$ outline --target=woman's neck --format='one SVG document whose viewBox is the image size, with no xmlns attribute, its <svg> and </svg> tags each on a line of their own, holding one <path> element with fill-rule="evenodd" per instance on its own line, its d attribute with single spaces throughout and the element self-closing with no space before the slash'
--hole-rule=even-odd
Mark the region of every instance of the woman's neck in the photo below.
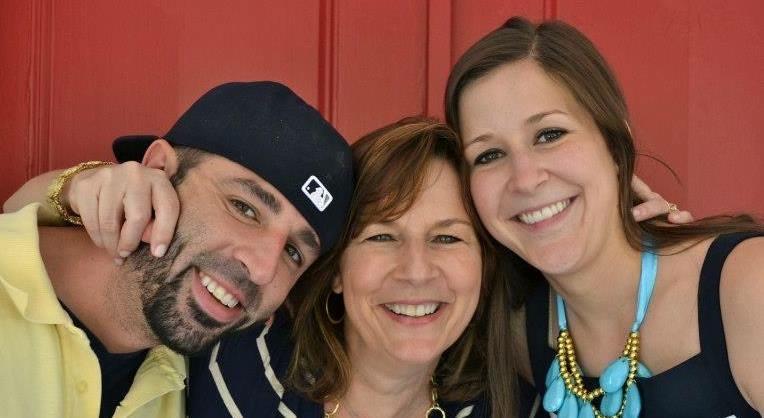
<svg viewBox="0 0 764 418">
<path fill-rule="evenodd" d="M 431 403 L 431 377 L 437 364 L 438 358 L 429 364 L 403 364 L 376 350 L 371 349 L 356 338 L 348 334 L 348 352 L 352 368 L 352 377 L 347 391 L 340 403 L 341 416 L 356 418 L 382 418 L 393 417 L 397 418 L 422 417 Z"/>
<path fill-rule="evenodd" d="M 631 247 L 625 239 L 614 238 L 600 249 L 593 257 L 573 272 L 557 275 L 545 275 L 553 289 L 564 298 L 568 320 L 590 329 L 606 331 L 612 329 L 621 332 L 630 325 L 634 318 L 635 301 L 641 268 L 641 253 Z"/>
</svg>

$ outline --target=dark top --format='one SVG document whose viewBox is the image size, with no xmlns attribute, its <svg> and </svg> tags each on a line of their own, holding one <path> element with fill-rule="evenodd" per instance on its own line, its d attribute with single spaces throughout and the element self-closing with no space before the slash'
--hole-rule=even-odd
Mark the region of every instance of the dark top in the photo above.
<svg viewBox="0 0 764 418">
<path fill-rule="evenodd" d="M 67 308 L 61 303 L 72 319 L 74 325 L 83 330 L 89 339 L 91 347 L 98 359 L 101 375 L 101 389 L 100 418 L 111 418 L 132 385 L 135 375 L 146 357 L 148 350 L 142 350 L 137 352 L 116 354 L 110 353 L 95 335 Z"/>
<path fill-rule="evenodd" d="M 643 404 L 640 418 L 729 418 L 752 418 L 761 416 L 746 402 L 735 383 L 730 369 L 722 320 L 719 292 L 722 267 L 729 253 L 742 241 L 761 234 L 748 233 L 723 235 L 715 239 L 708 250 L 700 275 L 698 298 L 698 312 L 699 334 L 701 352 L 676 366 L 650 378 L 637 380 Z M 546 389 L 544 385 L 545 376 L 556 352 L 548 346 L 549 320 L 549 287 L 546 282 L 532 292 L 526 307 L 527 336 L 533 376 L 541 397 Z M 590 388 L 598 386 L 597 378 L 585 378 L 585 384 Z M 535 417 L 549 416 L 541 406 Z"/>
<path fill-rule="evenodd" d="M 284 417 L 323 418 L 323 406 L 303 397 L 296 391 L 284 388 L 284 382 L 293 349 L 293 343 L 290 336 L 291 322 L 284 311 L 280 309 L 271 325 L 256 326 L 223 339 L 210 349 L 190 359 L 187 411 L 189 418 L 249 417 L 256 418 Z M 440 405 L 446 412 L 448 418 L 470 418 L 487 417 L 485 402 L 481 399 L 474 402 L 455 404 L 441 401 Z"/>
</svg>

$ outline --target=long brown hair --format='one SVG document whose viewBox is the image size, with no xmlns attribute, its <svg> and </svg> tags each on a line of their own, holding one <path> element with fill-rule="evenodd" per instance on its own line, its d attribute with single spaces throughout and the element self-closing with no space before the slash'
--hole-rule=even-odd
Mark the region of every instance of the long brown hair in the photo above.
<svg viewBox="0 0 764 418">
<path fill-rule="evenodd" d="M 618 167 L 619 207 L 621 222 L 629 243 L 634 249 L 643 250 L 648 241 L 652 250 L 658 250 L 690 241 L 698 242 L 708 237 L 724 233 L 756 230 L 761 231 L 763 226 L 748 215 L 708 217 L 685 225 L 668 225 L 664 217 L 636 223 L 631 213 L 631 207 L 638 201 L 630 185 L 633 176 L 637 154 L 634 143 L 625 99 L 612 71 L 604 59 L 589 39 L 574 27 L 559 21 L 548 21 L 535 25 L 523 18 L 512 17 L 501 27 L 488 34 L 471 47 L 460 59 L 453 69 L 448 80 L 445 103 L 447 121 L 458 133 L 460 128 L 459 111 L 459 102 L 461 94 L 468 85 L 500 66 L 526 59 L 532 59 L 551 77 L 567 88 L 578 102 L 591 116 L 604 139 L 611 155 Z"/>
<path fill-rule="evenodd" d="M 611 155 L 618 167 L 619 209 L 622 226 L 629 243 L 634 249 L 643 250 L 648 236 L 651 249 L 657 251 L 685 242 L 698 242 L 708 237 L 724 233 L 764 229 L 749 215 L 709 217 L 684 225 L 669 225 L 664 217 L 637 223 L 630 212 L 637 199 L 630 186 L 635 167 L 636 153 L 625 99 L 612 71 L 595 47 L 582 33 L 564 22 L 548 21 L 535 25 L 523 18 L 513 16 L 501 27 L 488 34 L 466 51 L 451 71 L 445 96 L 445 111 L 448 124 L 460 133 L 459 102 L 464 89 L 476 80 L 504 65 L 526 59 L 534 60 L 547 74 L 567 88 L 579 103 L 592 117 L 605 141 Z M 510 282 L 503 285 L 513 300 L 512 306 L 522 306 L 527 290 L 534 282 L 543 279 L 537 270 L 515 255 L 511 254 L 507 257 Z M 489 375 L 489 386 L 494 416 L 512 416 L 504 413 L 513 407 L 501 393 L 508 385 L 500 375 Z M 503 368 L 511 342 L 502 340 L 508 338 L 495 331 L 489 339 L 489 370 Z M 505 315 L 512 315 L 513 311 L 504 305 Z"/>
<path fill-rule="evenodd" d="M 489 312 L 486 307 L 506 305 L 506 292 L 493 290 L 496 283 L 507 282 L 501 275 L 493 243 L 480 223 L 470 197 L 468 175 L 461 153 L 461 145 L 454 132 L 445 124 L 427 118 L 408 118 L 379 129 L 363 137 L 352 146 L 356 175 L 356 188 L 351 201 L 350 220 L 336 248 L 305 275 L 293 292 L 300 299 L 294 304 L 298 307 L 294 323 L 295 349 L 288 378 L 292 386 L 316 402 L 341 398 L 347 391 L 352 371 L 346 350 L 342 324 L 333 325 L 327 316 L 325 304 L 330 296 L 333 279 L 338 275 L 341 256 L 348 243 L 370 223 L 393 220 L 403 215 L 414 203 L 422 190 L 428 164 L 434 159 L 443 160 L 459 173 L 461 200 L 472 222 L 481 245 L 482 269 L 481 295 L 474 316 L 461 336 L 442 356 L 435 373 L 441 399 L 466 401 L 485 391 L 486 355 L 489 324 L 507 330 L 508 319 L 503 311 L 496 309 Z M 511 363 L 505 371 L 511 375 L 508 385 L 513 383 L 515 372 Z M 512 392 L 512 385 L 501 388 L 508 397 Z"/>
</svg>

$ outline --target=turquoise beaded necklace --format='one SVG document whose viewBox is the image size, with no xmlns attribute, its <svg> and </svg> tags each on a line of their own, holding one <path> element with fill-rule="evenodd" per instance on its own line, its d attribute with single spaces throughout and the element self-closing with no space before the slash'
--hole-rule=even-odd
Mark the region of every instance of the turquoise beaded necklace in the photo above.
<svg viewBox="0 0 764 418">
<path fill-rule="evenodd" d="M 645 378 L 651 376 L 651 372 L 639 361 L 640 328 L 645 317 L 652 295 L 657 274 L 658 258 L 655 253 L 643 251 L 641 255 L 641 271 L 637 299 L 636 317 L 621 355 L 606 367 L 599 379 L 600 387 L 590 391 L 584 387 L 581 369 L 577 362 L 572 338 L 568 330 L 564 299 L 558 294 L 556 298 L 558 323 L 560 333 L 557 340 L 557 354 L 546 376 L 545 382 L 547 390 L 543 399 L 543 407 L 548 412 L 556 414 L 558 418 L 638 418 L 641 410 L 641 399 L 635 380 L 637 376 Z M 603 397 L 599 409 L 591 402 L 599 397 Z"/>
</svg>

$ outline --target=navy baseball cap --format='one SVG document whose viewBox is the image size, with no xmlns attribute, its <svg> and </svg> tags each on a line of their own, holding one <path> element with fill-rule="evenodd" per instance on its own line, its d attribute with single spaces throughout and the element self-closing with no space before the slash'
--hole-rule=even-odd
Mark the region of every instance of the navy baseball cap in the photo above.
<svg viewBox="0 0 764 418">
<path fill-rule="evenodd" d="M 213 88 L 196 101 L 164 136 L 138 135 L 118 137 L 113 144 L 113 151 L 118 161 L 141 161 L 148 146 L 156 139 L 163 138 L 172 144 L 194 148 L 222 156 L 251 170 L 278 189 L 303 216 L 319 236 L 322 254 L 329 250 L 336 242 L 346 223 L 354 183 L 351 151 L 347 142 L 321 115 L 286 86 L 272 81 L 227 83 Z"/>
</svg>

